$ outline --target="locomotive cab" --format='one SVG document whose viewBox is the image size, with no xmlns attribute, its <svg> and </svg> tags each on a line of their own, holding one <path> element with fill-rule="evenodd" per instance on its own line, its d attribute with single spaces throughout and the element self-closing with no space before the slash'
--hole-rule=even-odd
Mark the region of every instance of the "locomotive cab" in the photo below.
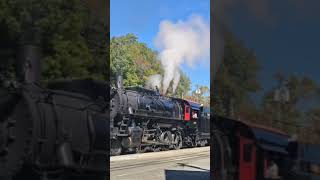
<svg viewBox="0 0 320 180">
<path fill-rule="evenodd" d="M 185 114 L 186 114 L 185 119 L 185 121 L 190 121 L 190 126 L 194 127 L 193 128 L 197 127 L 197 125 L 201 117 L 201 113 L 203 110 L 203 106 L 201 104 L 190 101 L 186 101 L 186 103 L 185 107 L 187 107 L 190 109 L 186 109 Z M 190 119 L 187 119 L 188 118 Z"/>
</svg>

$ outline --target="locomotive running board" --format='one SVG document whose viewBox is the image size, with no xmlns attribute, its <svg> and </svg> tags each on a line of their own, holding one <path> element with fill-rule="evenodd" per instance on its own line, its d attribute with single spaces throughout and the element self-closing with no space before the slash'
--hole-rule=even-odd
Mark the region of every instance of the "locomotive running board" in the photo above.
<svg viewBox="0 0 320 180">
<path fill-rule="evenodd" d="M 158 116 L 152 116 L 141 114 L 137 114 L 139 113 L 130 115 L 131 117 L 135 117 L 146 118 L 151 119 L 151 118 L 153 119 L 154 118 L 166 120 L 170 120 L 183 121 L 183 119 L 175 118 L 166 117 Z"/>
<path fill-rule="evenodd" d="M 141 145 L 143 146 L 152 145 L 170 145 L 172 144 L 164 143 L 157 142 L 151 141 L 143 141 Z"/>
</svg>

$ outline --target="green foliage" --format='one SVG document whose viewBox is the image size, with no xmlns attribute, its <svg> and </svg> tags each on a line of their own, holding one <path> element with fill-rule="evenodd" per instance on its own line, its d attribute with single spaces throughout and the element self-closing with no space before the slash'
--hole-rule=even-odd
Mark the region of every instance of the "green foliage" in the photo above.
<svg viewBox="0 0 320 180">
<path fill-rule="evenodd" d="M 62 0 L 32 0 L 28 1 L 16 0 L 4 0 L 0 2 L 0 30 L 5 36 L 7 33 L 6 41 L 11 43 L 10 46 L 6 46 L 0 51 L 10 51 L 5 56 L 0 53 L 4 59 L 12 59 L 9 61 L 14 61 L 15 55 L 12 51 L 17 48 L 21 39 L 27 36 L 26 32 L 30 31 L 30 29 L 38 29 L 41 37 L 41 43 L 43 58 L 43 79 L 46 80 L 61 78 L 90 77 L 98 79 L 104 79 L 108 78 L 107 61 L 108 54 L 107 49 L 108 34 L 106 24 L 101 22 L 94 12 L 95 10 L 91 8 L 82 0 L 70 0 L 66 1 Z M 12 62 L 7 63 L 12 65 Z"/>
<path fill-rule="evenodd" d="M 265 93 L 262 104 L 263 108 L 263 113 L 268 115 L 272 117 L 272 125 L 278 128 L 280 128 L 288 132 L 294 133 L 298 128 L 307 122 L 308 118 L 312 113 L 311 109 L 302 109 L 301 104 L 310 104 L 310 100 L 314 98 L 319 97 L 319 89 L 316 84 L 315 81 L 307 77 L 302 77 L 291 75 L 286 78 L 281 74 L 279 73 L 275 75 L 275 79 L 279 81 L 287 80 L 287 87 L 289 91 L 290 97 L 289 102 L 276 102 L 274 99 L 274 94 L 275 88 Z"/>
<path fill-rule="evenodd" d="M 174 93 L 173 92 L 172 85 L 173 85 L 172 81 L 167 91 L 167 95 L 170 96 L 174 97 L 183 98 L 189 95 L 189 91 L 191 90 L 191 82 L 187 75 L 180 70 L 180 80 L 178 85 Z"/>
<path fill-rule="evenodd" d="M 128 35 L 117 37 L 112 37 L 110 45 L 110 60 L 111 76 L 115 78 L 118 73 L 122 73 L 124 78 L 124 86 L 144 86 L 150 75 L 159 74 L 163 76 L 164 70 L 161 65 L 159 60 L 157 58 L 157 53 L 146 46 L 146 44 L 139 42 L 137 37 L 132 34 L 126 34 Z M 181 74 L 179 83 L 175 93 L 172 92 L 172 83 L 169 88 L 167 95 L 170 96 L 181 97 L 187 94 L 190 90 L 191 83 L 189 78 L 181 71 L 180 72 Z"/>
<path fill-rule="evenodd" d="M 197 84 L 194 86 L 196 87 L 194 91 L 192 91 L 190 99 L 192 99 L 192 100 L 200 103 L 204 105 L 205 106 L 209 106 L 210 104 L 210 92 L 209 87 Z"/>
<path fill-rule="evenodd" d="M 214 100 L 215 108 L 220 112 L 224 112 L 220 115 L 230 116 L 233 117 L 239 111 L 240 105 L 244 102 L 249 101 L 249 94 L 255 92 L 259 91 L 259 85 L 257 81 L 257 75 L 259 68 L 256 57 L 253 52 L 245 47 L 240 41 L 236 40 L 231 33 L 225 33 L 225 43 L 223 59 L 215 79 L 213 80 L 215 89 L 214 90 Z"/>
<path fill-rule="evenodd" d="M 140 44 L 137 40 L 137 36 L 136 38 L 133 34 L 128 34 L 128 35 L 117 38 L 113 38 L 111 39 L 110 48 L 110 60 L 111 76 L 114 77 L 120 73 L 124 76 L 124 85 L 127 86 L 132 86 L 143 85 L 143 80 L 142 76 L 139 76 L 140 72 L 139 72 L 137 63 L 134 61 L 139 57 L 143 55 L 138 53 L 140 52 L 137 52 L 137 46 L 140 46 Z"/>
</svg>

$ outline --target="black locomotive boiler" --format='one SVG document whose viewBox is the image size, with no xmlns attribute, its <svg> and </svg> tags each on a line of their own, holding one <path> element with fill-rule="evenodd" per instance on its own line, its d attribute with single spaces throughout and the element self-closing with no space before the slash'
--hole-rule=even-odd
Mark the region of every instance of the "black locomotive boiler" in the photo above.
<svg viewBox="0 0 320 180">
<path fill-rule="evenodd" d="M 110 106 L 111 110 L 110 115 L 110 151 L 111 155 L 118 155 L 123 152 L 132 151 L 148 151 L 146 150 L 156 151 L 164 149 L 179 149 L 185 146 L 189 147 L 202 146 L 208 145 L 209 137 L 209 114 L 204 114 L 203 106 L 197 103 L 177 98 L 172 98 L 160 95 L 158 91 L 151 90 L 140 87 L 131 87 L 123 88 L 122 77 L 118 75 L 117 82 L 117 86 L 111 89 L 111 99 Z"/>
<path fill-rule="evenodd" d="M 109 125 L 108 121 L 109 111 L 109 103 L 107 96 L 110 88 L 104 83 L 91 80 L 83 80 L 52 82 L 45 88 L 39 85 L 40 64 L 39 47 L 26 44 L 21 49 L 21 56 L 17 64 L 17 69 L 18 81 L 4 81 L 0 87 L 0 179 L 67 179 L 106 179 L 107 175 L 107 158 L 109 154 L 107 151 L 107 141 Z"/>
</svg>

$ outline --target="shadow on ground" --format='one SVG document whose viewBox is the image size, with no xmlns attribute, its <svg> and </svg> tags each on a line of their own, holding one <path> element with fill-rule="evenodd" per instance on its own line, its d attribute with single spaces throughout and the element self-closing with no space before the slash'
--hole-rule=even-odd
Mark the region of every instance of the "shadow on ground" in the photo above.
<svg viewBox="0 0 320 180">
<path fill-rule="evenodd" d="M 195 171 L 177 170 L 165 170 L 165 175 L 166 179 L 164 180 L 182 180 L 180 179 L 187 180 L 209 180 L 210 178 L 210 171 Z"/>
</svg>

